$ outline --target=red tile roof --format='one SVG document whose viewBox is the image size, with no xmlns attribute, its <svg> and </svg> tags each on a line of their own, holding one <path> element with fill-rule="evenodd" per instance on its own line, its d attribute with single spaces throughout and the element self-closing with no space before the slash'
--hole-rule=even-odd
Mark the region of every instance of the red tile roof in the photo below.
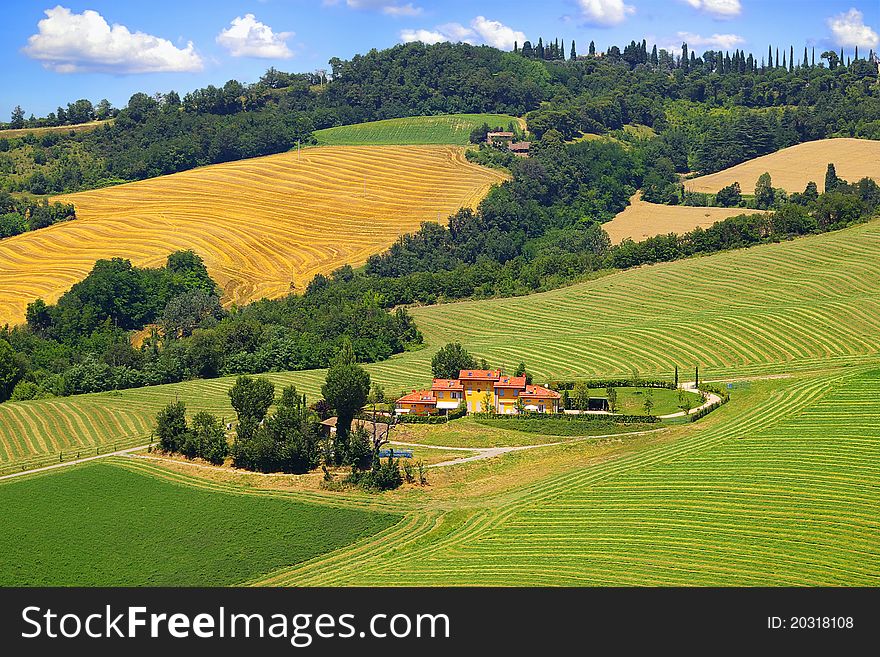
<svg viewBox="0 0 880 657">
<path fill-rule="evenodd" d="M 514 151 L 526 152 L 530 150 L 530 142 L 516 142 L 509 144 L 509 150 Z"/>
<path fill-rule="evenodd" d="M 454 390 L 459 391 L 463 390 L 463 386 L 458 379 L 434 379 L 432 385 L 431 391 L 442 390 Z"/>
<path fill-rule="evenodd" d="M 459 374 L 459 380 L 463 381 L 466 380 L 476 380 L 495 381 L 502 377 L 501 370 L 461 370 Z"/>
<path fill-rule="evenodd" d="M 419 391 L 413 391 L 412 393 L 405 395 L 397 400 L 398 403 L 413 403 L 436 404 L 436 400 L 431 390 L 423 390 Z"/>
<path fill-rule="evenodd" d="M 526 388 L 526 376 L 515 377 L 509 376 L 501 376 L 499 380 L 495 383 L 495 387 L 522 389 Z"/>
<path fill-rule="evenodd" d="M 556 399 L 561 398 L 561 395 L 557 392 L 538 385 L 528 385 L 522 393 L 520 393 L 520 397 L 537 398 Z"/>
</svg>

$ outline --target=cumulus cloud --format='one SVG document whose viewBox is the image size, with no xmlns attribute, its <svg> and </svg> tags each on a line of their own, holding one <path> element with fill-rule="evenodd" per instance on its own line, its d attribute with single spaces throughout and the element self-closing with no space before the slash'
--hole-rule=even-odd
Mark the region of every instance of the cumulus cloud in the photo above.
<svg viewBox="0 0 880 657">
<path fill-rule="evenodd" d="M 253 14 L 247 14 L 243 17 L 235 17 L 227 29 L 222 30 L 216 38 L 217 43 L 228 50 L 233 57 L 243 57 L 283 59 L 292 58 L 293 54 L 287 45 L 286 40 L 293 36 L 293 32 L 285 32 L 275 33 L 271 27 L 257 20 Z"/>
<path fill-rule="evenodd" d="M 865 25 L 862 12 L 852 7 L 848 12 L 842 13 L 828 19 L 828 24 L 833 34 L 837 45 L 845 47 L 853 47 L 857 46 L 875 48 L 880 44 L 880 37 L 876 31 L 869 26 Z"/>
<path fill-rule="evenodd" d="M 501 49 L 512 49 L 515 42 L 521 43 L 526 40 L 525 34 L 510 27 L 498 21 L 490 20 L 483 16 L 478 16 L 471 21 L 469 28 L 459 23 L 449 23 L 438 26 L 433 29 L 406 29 L 401 31 L 400 38 L 405 42 L 420 41 L 428 45 L 442 42 L 462 42 L 474 44 L 486 44 Z"/>
<path fill-rule="evenodd" d="M 420 15 L 423 11 L 422 8 L 414 6 L 411 2 L 404 5 L 386 5 L 382 7 L 382 13 L 396 17 L 411 17 Z"/>
<path fill-rule="evenodd" d="M 684 0 L 691 6 L 706 13 L 715 18 L 724 19 L 732 18 L 740 15 L 742 11 L 741 0 Z"/>
<path fill-rule="evenodd" d="M 714 49 L 726 50 L 733 49 L 740 45 L 744 44 L 745 40 L 742 36 L 734 34 L 713 34 L 710 36 L 704 36 L 689 32 L 677 32 L 678 42 L 674 49 L 679 49 L 682 43 L 687 43 L 690 49 Z"/>
<path fill-rule="evenodd" d="M 589 23 L 605 26 L 611 26 L 620 24 L 626 19 L 628 15 L 635 13 L 635 7 L 625 4 L 623 0 L 577 0 L 580 7 L 584 19 Z"/>
<path fill-rule="evenodd" d="M 38 22 L 38 33 L 29 37 L 23 52 L 28 56 L 42 62 L 45 67 L 60 73 L 99 72 L 122 74 L 160 72 L 189 72 L 202 70 L 204 64 L 190 41 L 185 48 L 178 48 L 171 41 L 141 32 L 131 32 L 126 26 L 118 24 L 109 25 L 102 15 L 92 10 L 86 10 L 79 15 L 60 5 L 45 11 L 46 17 Z"/>
</svg>

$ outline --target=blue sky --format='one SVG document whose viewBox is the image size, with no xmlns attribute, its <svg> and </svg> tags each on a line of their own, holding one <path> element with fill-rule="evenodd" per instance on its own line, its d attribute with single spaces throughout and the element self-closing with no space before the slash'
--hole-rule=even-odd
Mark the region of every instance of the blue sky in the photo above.
<svg viewBox="0 0 880 657">
<path fill-rule="evenodd" d="M 347 58 L 371 48 L 385 48 L 406 40 L 460 40 L 511 48 L 513 40 L 547 38 L 575 39 L 582 54 L 592 38 L 600 49 L 645 38 L 667 48 L 687 40 L 693 50 L 741 47 L 762 57 L 770 43 L 784 47 L 794 45 L 799 58 L 805 45 L 851 51 L 858 44 L 862 52 L 880 48 L 880 2 L 876 0 L 549 0 L 523 2 L 495 0 L 150 0 L 136 2 L 113 0 L 23 0 L 5 3 L 0 38 L 4 66 L 0 78 L 0 118 L 6 119 L 16 104 L 39 117 L 79 97 L 96 101 L 105 98 L 122 107 L 133 92 L 184 91 L 233 78 L 252 83 L 270 66 L 289 71 L 324 69 L 332 56 Z"/>
</svg>

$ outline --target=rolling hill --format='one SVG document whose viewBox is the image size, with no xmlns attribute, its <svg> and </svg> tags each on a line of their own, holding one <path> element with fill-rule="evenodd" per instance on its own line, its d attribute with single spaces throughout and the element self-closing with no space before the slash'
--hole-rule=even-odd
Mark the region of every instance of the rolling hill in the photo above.
<svg viewBox="0 0 880 657">
<path fill-rule="evenodd" d="M 447 342 L 460 341 L 471 351 L 510 371 L 522 359 L 538 379 L 630 375 L 633 367 L 643 375 L 671 375 L 676 364 L 685 372 L 698 362 L 707 377 L 764 376 L 856 364 L 880 357 L 880 305 L 874 292 L 880 284 L 880 220 L 845 230 L 792 241 L 623 271 L 577 285 L 527 297 L 465 302 L 418 308 L 411 311 L 429 347 L 366 366 L 373 376 L 386 387 L 389 396 L 430 381 L 430 359 L 436 349 Z M 229 418 L 233 415 L 226 392 L 234 381 L 232 377 L 121 391 L 0 405 L 0 468 L 29 459 L 58 459 L 58 452 L 129 446 L 147 442 L 157 410 L 178 396 L 193 411 L 205 409 Z M 280 385 L 293 383 L 314 400 L 324 379 L 322 370 L 268 375 Z"/>
<path fill-rule="evenodd" d="M 388 247 L 400 234 L 415 230 L 422 222 L 442 220 L 462 206 L 475 205 L 492 185 L 504 179 L 504 174 L 466 162 L 462 148 L 453 146 L 366 146 L 317 148 L 211 166 L 129 184 L 59 197 L 76 206 L 78 219 L 0 241 L 0 324 L 22 322 L 27 304 L 39 296 L 52 303 L 66 290 L 85 276 L 98 258 L 123 257 L 140 266 L 157 266 L 174 250 L 191 248 L 203 257 L 210 273 L 223 288 L 224 302 L 241 304 L 264 297 L 277 297 L 305 286 L 316 273 L 328 273 L 343 264 L 361 265 L 369 255 Z"/>
<path fill-rule="evenodd" d="M 611 221 L 601 226 L 607 232 L 613 244 L 618 244 L 628 238 L 638 242 L 653 236 L 667 234 L 672 232 L 680 234 L 690 231 L 697 227 L 706 227 L 730 217 L 745 213 L 751 213 L 760 211 L 734 208 L 675 206 L 651 203 L 641 199 L 641 193 L 637 192 L 630 200 L 630 204 Z"/>
<path fill-rule="evenodd" d="M 835 138 L 802 143 L 743 163 L 722 171 L 685 181 L 686 188 L 691 191 L 713 193 L 734 182 L 739 182 L 744 194 L 752 194 L 759 176 L 766 172 L 770 173 L 773 186 L 784 189 L 790 193 L 803 191 L 809 181 L 816 182 L 820 192 L 824 192 L 824 179 L 827 165 L 833 162 L 838 176 L 850 182 L 854 182 L 864 177 L 871 177 L 880 182 L 880 141 L 848 138 Z"/>
<path fill-rule="evenodd" d="M 451 144 L 464 146 L 468 144 L 471 131 L 485 123 L 492 127 L 506 127 L 512 123 L 522 130 L 526 129 L 525 121 L 521 118 L 500 114 L 458 114 L 452 115 L 426 116 L 384 120 L 318 130 L 314 133 L 319 145 Z"/>
</svg>

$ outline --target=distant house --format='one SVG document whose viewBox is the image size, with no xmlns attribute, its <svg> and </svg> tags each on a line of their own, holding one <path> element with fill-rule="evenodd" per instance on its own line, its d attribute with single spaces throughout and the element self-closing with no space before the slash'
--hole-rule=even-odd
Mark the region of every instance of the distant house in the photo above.
<svg viewBox="0 0 880 657">
<path fill-rule="evenodd" d="M 527 384 L 525 376 L 517 377 L 505 375 L 499 370 L 461 370 L 458 379 L 434 379 L 430 389 L 415 391 L 398 399 L 396 405 L 396 414 L 428 415 L 456 409 L 464 402 L 468 413 L 490 411 L 501 414 L 517 414 L 517 400 L 522 400 L 525 410 L 530 412 L 551 413 L 560 412 L 561 394 L 542 386 Z M 486 408 L 487 401 L 490 407 Z"/>
<path fill-rule="evenodd" d="M 515 136 L 513 132 L 503 131 L 493 131 L 487 133 L 487 142 L 489 145 L 493 145 L 512 142 L 514 140 Z"/>
<path fill-rule="evenodd" d="M 508 149 L 512 152 L 517 156 L 522 157 L 528 157 L 530 150 L 530 142 L 521 141 L 523 142 L 513 142 L 508 145 Z"/>
</svg>

